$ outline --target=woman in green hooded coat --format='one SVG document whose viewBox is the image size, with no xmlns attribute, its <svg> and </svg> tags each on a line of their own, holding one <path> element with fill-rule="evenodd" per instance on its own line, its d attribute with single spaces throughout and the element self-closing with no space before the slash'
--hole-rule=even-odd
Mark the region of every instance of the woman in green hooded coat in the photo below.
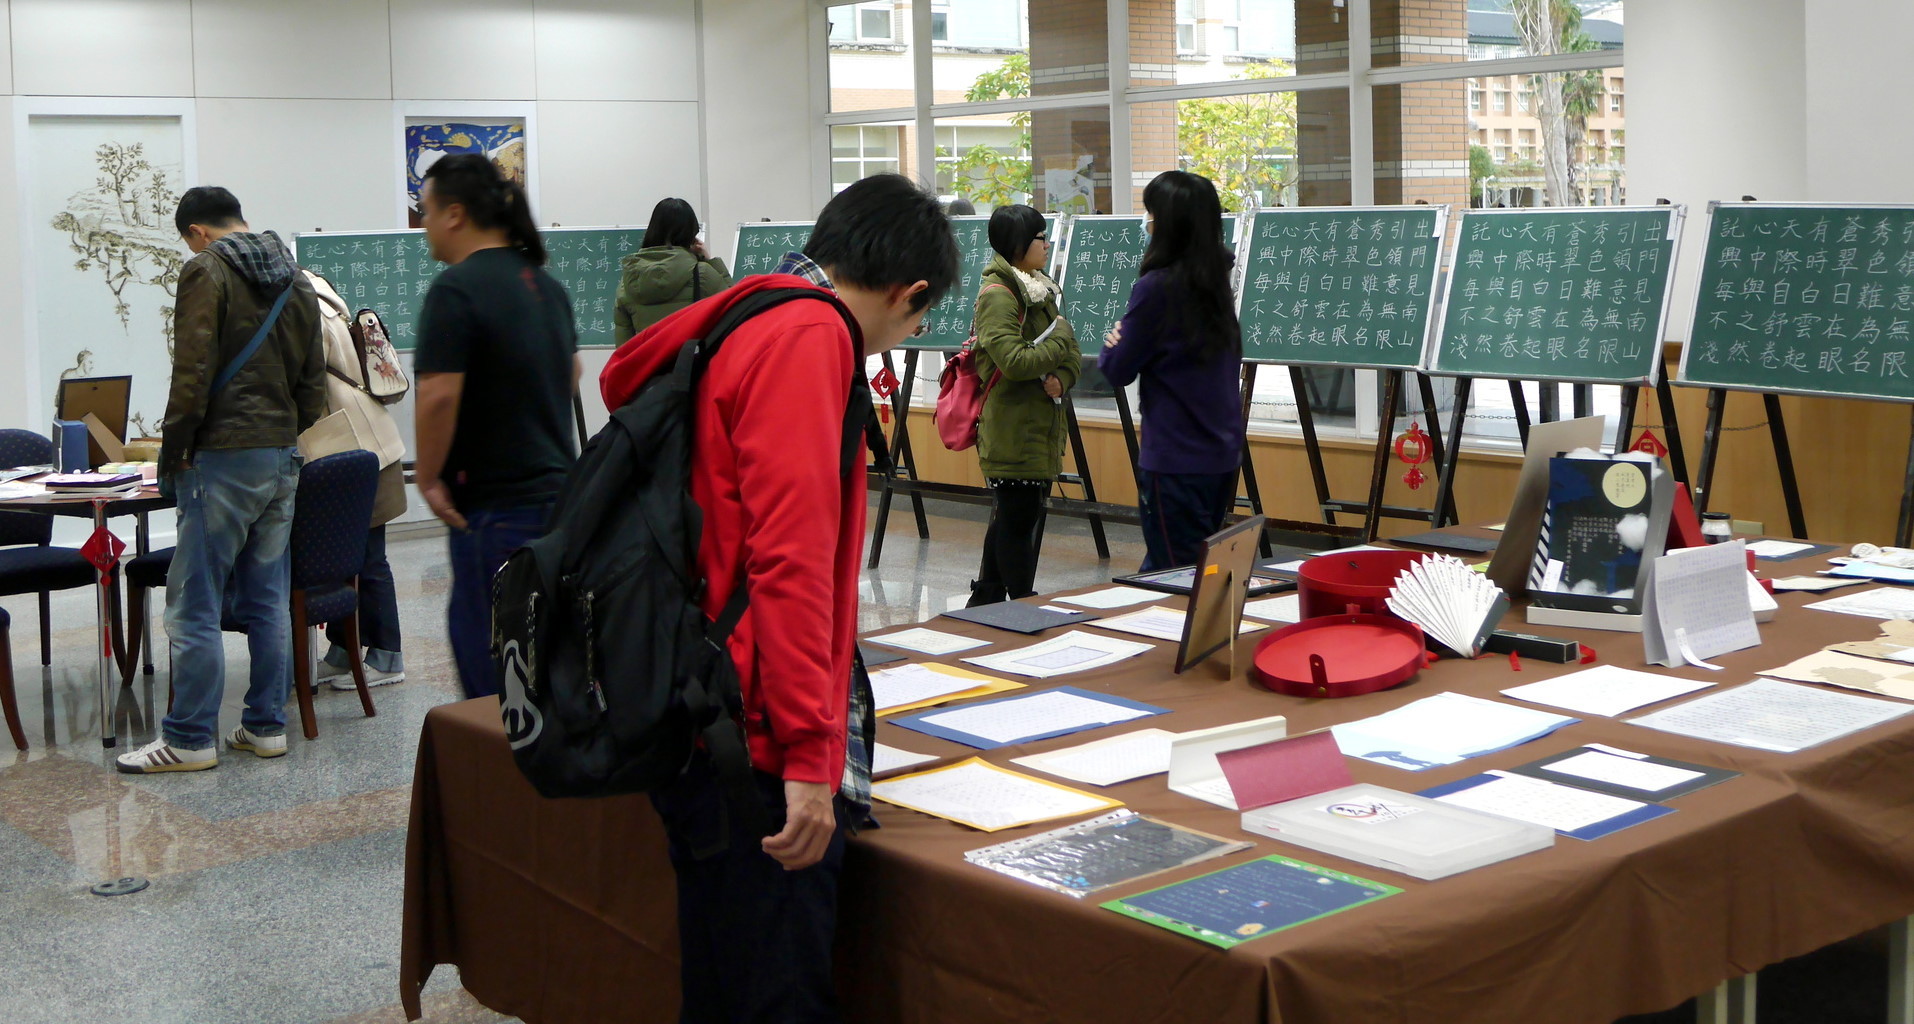
<svg viewBox="0 0 1914 1024">
<path fill-rule="evenodd" d="M 621 342 L 694 302 L 728 288 L 732 282 L 722 261 L 709 258 L 698 236 L 700 222 L 689 203 L 676 197 L 661 200 L 655 207 L 640 251 L 623 257 L 621 282 L 616 296 L 614 327 Z"/>
<path fill-rule="evenodd" d="M 992 490 L 993 505 L 978 578 L 973 580 L 970 607 L 1032 595 L 1045 496 L 1059 472 L 1067 432 L 1061 396 L 1077 382 L 1082 362 L 1074 334 L 1058 309 L 1060 290 L 1044 271 L 1050 251 L 1045 218 L 1030 206 L 1014 205 L 994 210 L 987 231 L 995 255 L 984 272 L 975 310 L 975 360 L 978 376 L 990 387 L 979 422 L 977 447 L 981 468 Z"/>
</svg>

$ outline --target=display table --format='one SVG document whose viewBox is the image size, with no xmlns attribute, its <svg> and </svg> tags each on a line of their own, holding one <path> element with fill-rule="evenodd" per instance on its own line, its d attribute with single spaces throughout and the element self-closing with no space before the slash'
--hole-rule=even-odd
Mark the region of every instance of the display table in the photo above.
<svg viewBox="0 0 1914 1024">
<path fill-rule="evenodd" d="M 1062 823 L 987 834 L 879 803 L 880 824 L 848 844 L 838 958 L 847 1019 L 866 1022 L 1125 1021 L 1599 1024 L 1668 1007 L 1763 966 L 1914 914 L 1914 716 L 1791 756 L 1684 738 L 1597 717 L 1514 749 L 1415 774 L 1350 758 L 1354 778 L 1410 792 L 1594 742 L 1736 770 L 1743 776 L 1668 802 L 1678 812 L 1589 843 L 1561 837 L 1554 848 L 1431 883 L 1241 832 L 1237 814 L 1168 791 L 1161 774 L 1104 790 L 1134 810 L 1212 833 L 1255 840 L 1255 850 L 1076 900 L 966 864 L 962 852 Z M 673 1022 L 677 1016 L 673 888 L 660 828 L 645 798 L 555 802 L 539 798 L 516 772 L 491 698 L 438 708 L 426 716 L 417 767 L 407 859 L 401 998 L 416 1019 L 420 987 L 436 964 L 457 964 L 464 985 L 485 1005 L 535 1024 L 620 1020 Z M 1446 690 L 1493 698 L 1500 689 L 1580 668 L 1495 657 L 1442 661 L 1393 690 L 1336 701 L 1278 697 L 1246 682 L 1247 647 L 1232 679 L 1210 664 L 1175 677 L 1173 643 L 1106 669 L 1029 683 L 1071 685 L 1166 706 L 1174 713 L 1142 724 L 1181 731 L 1283 713 L 1293 734 L 1373 714 Z M 1276 852 L 1401 887 L 1403 894 L 1223 951 L 1098 908 L 1097 903 Z M 1798 608 L 1812 598 L 1786 594 L 1759 647 L 1717 659 L 1727 671 L 1686 673 L 1730 686 L 1835 641 L 1877 636 L 1876 621 Z M 1605 664 L 1644 668 L 1638 635 L 1545 629 L 1592 644 Z M 885 724 L 879 741 L 956 760 L 977 751 Z M 1124 732 L 1136 723 L 986 753 L 993 762 Z M 941 618 L 932 626 L 1014 647 L 1035 639 Z M 1765 575 L 1813 571 L 1820 559 L 1761 563 Z"/>
</svg>

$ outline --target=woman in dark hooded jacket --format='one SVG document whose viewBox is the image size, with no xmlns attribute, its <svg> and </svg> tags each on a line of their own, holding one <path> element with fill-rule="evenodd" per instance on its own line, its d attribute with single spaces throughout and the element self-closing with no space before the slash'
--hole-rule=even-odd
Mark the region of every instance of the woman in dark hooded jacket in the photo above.
<svg viewBox="0 0 1914 1024">
<path fill-rule="evenodd" d="M 722 261 L 709 258 L 698 236 L 700 221 L 688 201 L 668 197 L 656 204 L 639 252 L 624 256 L 614 318 L 618 339 L 627 339 L 695 301 L 730 287 L 731 280 Z"/>
</svg>

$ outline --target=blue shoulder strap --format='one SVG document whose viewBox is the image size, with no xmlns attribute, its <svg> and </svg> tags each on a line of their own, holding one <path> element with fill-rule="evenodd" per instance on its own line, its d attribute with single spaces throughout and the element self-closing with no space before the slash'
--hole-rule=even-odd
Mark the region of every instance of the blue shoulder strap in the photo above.
<svg viewBox="0 0 1914 1024">
<path fill-rule="evenodd" d="M 267 316 L 246 346 L 220 372 L 213 382 L 209 396 L 217 394 L 230 382 L 257 351 L 276 322 L 296 284 L 297 276 L 279 296 Z"/>
</svg>

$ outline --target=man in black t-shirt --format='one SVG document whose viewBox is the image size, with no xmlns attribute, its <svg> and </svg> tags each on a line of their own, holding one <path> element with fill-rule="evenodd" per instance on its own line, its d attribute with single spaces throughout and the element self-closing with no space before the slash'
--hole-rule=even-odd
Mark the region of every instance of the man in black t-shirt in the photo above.
<svg viewBox="0 0 1914 1024">
<path fill-rule="evenodd" d="M 546 255 L 522 190 L 502 177 L 484 155 L 464 154 L 443 158 L 427 171 L 422 192 L 423 226 L 434 256 L 450 265 L 435 281 L 423 304 L 414 364 L 418 375 L 416 417 L 418 489 L 449 530 L 452 578 L 448 634 L 465 694 L 471 698 L 501 691 L 490 653 L 490 589 L 492 577 L 513 551 L 539 534 L 576 452 L 571 413 L 578 377 L 576 332 L 568 294 L 543 268 Z"/>
</svg>

